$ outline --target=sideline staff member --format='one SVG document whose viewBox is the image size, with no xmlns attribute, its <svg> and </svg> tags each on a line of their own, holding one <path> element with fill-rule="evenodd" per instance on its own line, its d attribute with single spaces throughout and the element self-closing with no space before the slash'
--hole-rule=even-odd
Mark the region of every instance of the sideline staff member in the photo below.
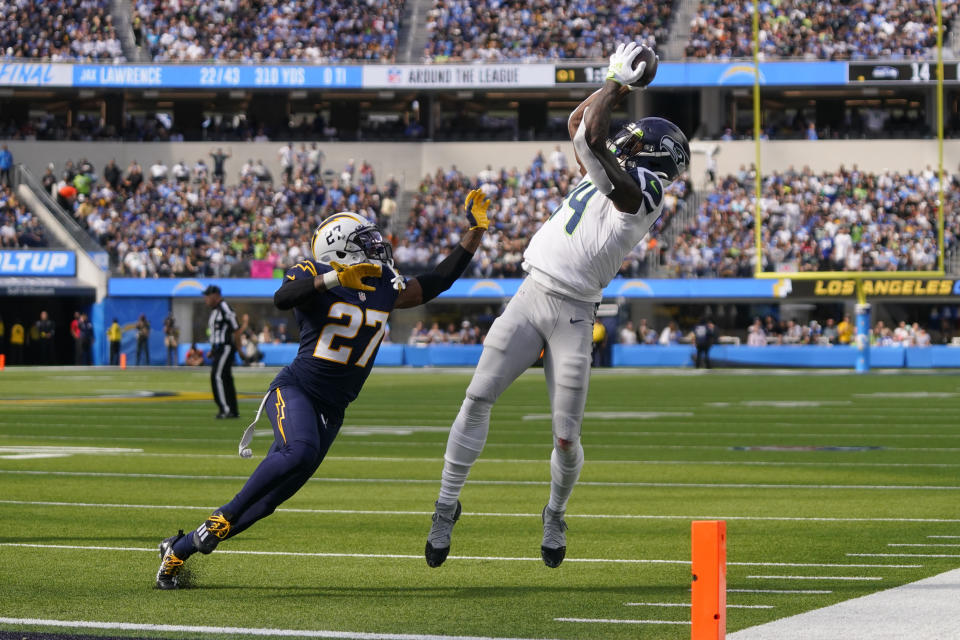
<svg viewBox="0 0 960 640">
<path fill-rule="evenodd" d="M 210 358 L 212 362 L 211 381 L 214 399 L 220 411 L 215 417 L 219 419 L 239 417 L 236 393 L 232 372 L 233 358 L 239 347 L 240 334 L 236 314 L 222 297 L 220 287 L 210 284 L 203 292 L 205 303 L 211 310 L 208 323 L 211 348 Z"/>
</svg>

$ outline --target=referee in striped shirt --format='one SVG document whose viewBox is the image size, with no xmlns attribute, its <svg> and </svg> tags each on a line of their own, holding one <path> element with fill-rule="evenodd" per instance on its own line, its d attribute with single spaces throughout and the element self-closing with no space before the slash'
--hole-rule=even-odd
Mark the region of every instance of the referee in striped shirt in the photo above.
<svg viewBox="0 0 960 640">
<path fill-rule="evenodd" d="M 205 303 L 211 310 L 208 323 L 211 348 L 210 358 L 212 362 L 211 381 L 214 399 L 219 409 L 217 419 L 235 418 L 239 417 L 236 393 L 232 372 L 232 367 L 235 354 L 239 349 L 240 334 L 236 314 L 222 297 L 220 287 L 210 284 L 203 292 Z"/>
</svg>

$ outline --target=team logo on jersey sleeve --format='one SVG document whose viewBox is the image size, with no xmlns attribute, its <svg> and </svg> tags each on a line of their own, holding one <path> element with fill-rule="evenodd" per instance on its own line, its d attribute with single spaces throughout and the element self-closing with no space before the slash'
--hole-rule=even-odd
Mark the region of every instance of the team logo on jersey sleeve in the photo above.
<svg viewBox="0 0 960 640">
<path fill-rule="evenodd" d="M 660 205 L 663 198 L 663 187 L 661 181 L 656 177 L 648 173 L 645 176 L 645 181 L 642 187 L 642 191 L 651 211 L 656 210 Z"/>
</svg>

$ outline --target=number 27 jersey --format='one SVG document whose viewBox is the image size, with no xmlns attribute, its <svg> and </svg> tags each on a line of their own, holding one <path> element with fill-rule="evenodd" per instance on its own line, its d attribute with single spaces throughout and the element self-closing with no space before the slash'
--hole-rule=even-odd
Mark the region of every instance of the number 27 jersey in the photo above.
<svg viewBox="0 0 960 640">
<path fill-rule="evenodd" d="M 603 290 L 617 274 L 626 256 L 643 238 L 661 215 L 663 204 L 663 188 L 659 177 L 642 168 L 635 174 L 644 193 L 644 204 L 635 214 L 618 211 L 610 199 L 599 193 L 596 186 L 586 177 L 577 184 L 550 217 L 533 236 L 524 254 L 524 268 L 535 281 L 556 292 L 578 300 L 597 302 L 601 300 Z"/>
<path fill-rule="evenodd" d="M 365 283 L 375 286 L 375 291 L 365 292 L 339 287 L 318 294 L 309 302 L 295 308 L 294 313 L 299 326 L 300 346 L 295 359 L 277 375 L 270 388 L 295 384 L 323 406 L 341 413 L 357 396 L 370 372 L 386 330 L 389 314 L 394 307 L 398 293 L 391 284 L 394 273 L 385 266 L 381 278 L 366 278 Z M 331 269 L 329 265 L 305 259 L 287 271 L 284 280 L 294 280 L 321 275 Z"/>
</svg>

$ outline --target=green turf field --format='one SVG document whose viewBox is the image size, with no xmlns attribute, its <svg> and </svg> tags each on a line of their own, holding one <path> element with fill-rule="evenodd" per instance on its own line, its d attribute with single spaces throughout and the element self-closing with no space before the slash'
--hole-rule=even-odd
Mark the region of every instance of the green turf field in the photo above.
<svg viewBox="0 0 960 640">
<path fill-rule="evenodd" d="M 274 372 L 263 370 L 237 372 L 243 421 L 218 421 L 209 395 L 207 370 L 7 370 L 0 375 L 0 616 L 12 630 L 9 619 L 25 619 L 395 634 L 528 638 L 687 638 L 689 614 L 689 604 L 691 519 L 726 519 L 728 532 L 728 627 L 731 631 L 960 568 L 960 426 L 960 385 L 954 375 L 753 374 L 713 372 L 709 375 L 611 371 L 595 372 L 583 428 L 586 464 L 569 506 L 568 558 L 558 570 L 547 569 L 539 559 L 540 512 L 548 496 L 550 425 L 543 376 L 535 370 L 521 378 L 495 406 L 489 442 L 462 495 L 464 513 L 454 532 L 451 557 L 441 569 L 428 569 L 422 555 L 438 485 L 447 428 L 457 411 L 470 374 L 458 371 L 376 371 L 347 415 L 346 426 L 315 478 L 277 513 L 224 545 L 214 555 L 191 557 L 192 588 L 169 593 L 153 590 L 159 539 L 195 525 L 233 495 L 270 444 L 265 418 L 250 461 L 236 457 L 236 443 Z M 126 397 L 145 391 L 185 394 L 157 399 Z M 160 637 L 210 637 L 167 629 Z"/>
</svg>

